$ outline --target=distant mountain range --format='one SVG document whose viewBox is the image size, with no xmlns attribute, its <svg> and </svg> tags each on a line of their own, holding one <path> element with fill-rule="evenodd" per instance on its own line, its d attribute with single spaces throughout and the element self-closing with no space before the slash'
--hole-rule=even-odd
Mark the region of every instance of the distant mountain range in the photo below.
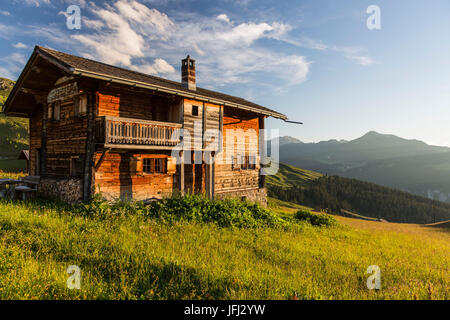
<svg viewBox="0 0 450 320">
<path fill-rule="evenodd" d="M 338 175 L 376 183 L 442 201 L 450 201 L 450 148 L 446 147 L 432 146 L 420 141 L 403 139 L 394 135 L 382 134 L 372 131 L 359 138 L 351 141 L 337 140 L 324 141 L 316 143 L 304 143 L 292 137 L 279 137 L 280 153 L 280 162 L 330 175 Z"/>
</svg>

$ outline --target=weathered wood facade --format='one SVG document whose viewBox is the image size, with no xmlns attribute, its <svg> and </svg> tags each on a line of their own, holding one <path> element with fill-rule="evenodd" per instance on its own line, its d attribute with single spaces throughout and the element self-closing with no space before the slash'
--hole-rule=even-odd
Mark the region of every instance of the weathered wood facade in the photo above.
<svg viewBox="0 0 450 320">
<path fill-rule="evenodd" d="M 144 200 L 188 192 L 203 193 L 211 197 L 238 196 L 265 202 L 264 178 L 260 172 L 260 129 L 264 129 L 264 117 L 271 116 L 286 119 L 284 115 L 241 99 L 195 87 L 195 62 L 189 57 L 182 62 L 183 79 L 182 84 L 114 67 L 37 46 L 34 52 L 7 101 L 5 110 L 7 114 L 30 118 L 30 174 L 41 176 L 40 190 L 72 202 L 89 199 L 98 191 L 107 199 L 118 198 Z"/>
</svg>

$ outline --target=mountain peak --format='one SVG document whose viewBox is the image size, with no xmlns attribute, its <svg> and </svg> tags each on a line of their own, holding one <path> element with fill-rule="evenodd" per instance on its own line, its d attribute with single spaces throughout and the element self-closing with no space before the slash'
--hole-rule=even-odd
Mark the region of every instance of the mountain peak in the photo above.
<svg viewBox="0 0 450 320">
<path fill-rule="evenodd" d="M 364 136 L 363 134 L 363 137 L 378 136 L 384 135 L 382 134 L 377 132 L 372 130 L 372 131 L 367 132 Z"/>
<path fill-rule="evenodd" d="M 283 137 L 279 137 L 279 145 L 296 144 L 303 144 L 303 142 L 298 139 L 295 138 L 290 136 L 281 136 Z"/>
</svg>

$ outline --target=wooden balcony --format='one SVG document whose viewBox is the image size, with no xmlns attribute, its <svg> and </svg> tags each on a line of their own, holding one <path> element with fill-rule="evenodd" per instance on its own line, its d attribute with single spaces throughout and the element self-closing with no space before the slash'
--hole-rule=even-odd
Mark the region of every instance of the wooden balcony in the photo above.
<svg viewBox="0 0 450 320">
<path fill-rule="evenodd" d="M 182 124 L 166 122 L 152 121 L 118 117 L 104 116 L 96 118 L 95 131 L 96 142 L 103 145 L 108 148 L 143 149 L 169 149 L 180 143 L 180 137 Z"/>
</svg>

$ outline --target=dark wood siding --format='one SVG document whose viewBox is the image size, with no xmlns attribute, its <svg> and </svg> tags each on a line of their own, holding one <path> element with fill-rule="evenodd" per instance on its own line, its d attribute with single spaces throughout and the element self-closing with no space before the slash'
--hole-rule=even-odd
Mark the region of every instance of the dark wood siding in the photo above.
<svg viewBox="0 0 450 320">
<path fill-rule="evenodd" d="M 219 194 L 229 192 L 241 190 L 255 189 L 259 188 L 259 149 L 258 145 L 259 125 L 259 118 L 257 114 L 248 113 L 229 108 L 224 108 L 223 127 L 223 152 L 217 156 L 215 171 L 215 193 Z M 255 169 L 247 170 L 242 170 L 239 168 L 233 168 L 231 161 L 231 156 L 241 156 L 243 155 L 251 155 L 256 156 L 256 164 Z"/>
</svg>

